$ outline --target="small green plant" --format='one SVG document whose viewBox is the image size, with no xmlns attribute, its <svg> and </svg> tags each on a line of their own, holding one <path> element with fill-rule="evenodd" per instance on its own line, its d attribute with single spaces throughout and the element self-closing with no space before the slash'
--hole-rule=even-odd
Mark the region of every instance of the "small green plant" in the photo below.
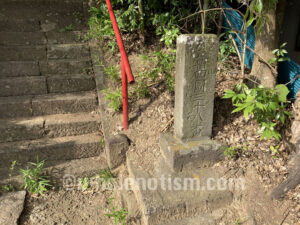
<svg viewBox="0 0 300 225">
<path fill-rule="evenodd" d="M 270 139 L 273 137 L 279 141 L 281 137 L 280 133 L 276 129 L 277 126 L 285 123 L 286 117 L 292 116 L 287 110 L 287 96 L 289 92 L 288 88 L 284 85 L 280 84 L 273 88 L 265 88 L 264 86 L 260 85 L 254 88 L 250 89 L 244 84 L 239 84 L 235 86 L 236 92 L 232 90 L 226 90 L 223 98 L 227 99 L 231 98 L 234 106 L 237 107 L 231 112 L 233 113 L 243 111 L 245 119 L 248 120 L 250 115 L 257 121 L 260 126 L 259 133 L 261 133 L 261 139 Z"/>
<path fill-rule="evenodd" d="M 91 188 L 90 180 L 91 179 L 87 176 L 84 177 L 79 179 L 79 181 L 81 188 L 82 191 L 85 191 Z"/>
<path fill-rule="evenodd" d="M 223 63 L 227 61 L 229 57 L 229 56 L 236 55 L 236 51 L 234 47 L 231 39 L 227 39 L 225 40 L 220 42 L 219 53 L 219 61 Z"/>
<path fill-rule="evenodd" d="M 272 157 L 275 158 L 276 158 L 280 155 L 279 150 L 279 145 L 274 146 L 272 145 L 270 146 L 270 150 L 272 153 Z"/>
<path fill-rule="evenodd" d="M 20 169 L 21 175 L 22 173 L 24 180 L 24 184 L 21 186 L 26 190 L 27 190 L 31 193 L 36 194 L 40 194 L 42 195 L 46 190 L 47 192 L 47 188 L 51 186 L 47 176 L 43 175 L 42 171 L 44 166 L 45 161 L 44 160 L 40 162 L 39 161 L 37 157 L 37 161 L 36 163 L 30 162 L 28 167 L 26 168 L 28 169 Z"/>
<path fill-rule="evenodd" d="M 108 184 L 111 183 L 111 182 L 115 177 L 112 173 L 109 168 L 104 169 L 100 170 L 100 172 L 96 175 L 99 180 L 100 183 Z"/>
<path fill-rule="evenodd" d="M 100 143 L 101 147 L 104 148 L 105 146 L 105 142 L 104 138 L 101 138 Z"/>
<path fill-rule="evenodd" d="M 110 88 L 103 90 L 103 91 L 105 95 L 105 99 L 109 102 L 109 106 L 112 110 L 116 112 L 120 111 L 120 110 L 122 106 L 122 95 L 121 90 L 120 88 L 115 91 L 110 90 L 112 89 L 108 89 Z"/>
<path fill-rule="evenodd" d="M 10 192 L 14 191 L 14 186 L 10 183 L 5 185 L 4 185 L 1 187 L 2 191 L 6 192 Z M 11 180 L 12 174 L 14 170 L 17 163 L 17 161 L 15 160 L 11 162 L 11 165 L 9 171 L 10 169 L 9 176 L 9 182 L 11 182 Z"/>
<path fill-rule="evenodd" d="M 110 79 L 119 84 L 121 82 L 121 78 L 120 71 L 119 67 L 115 65 L 108 67 L 104 67 L 103 65 L 103 69 L 104 73 L 108 75 Z"/>
<path fill-rule="evenodd" d="M 66 26 L 60 31 L 63 32 L 69 32 L 74 30 L 74 26 L 71 24 Z"/>
<path fill-rule="evenodd" d="M 114 220 L 115 225 L 121 224 L 122 225 L 126 225 L 126 221 L 128 213 L 128 211 L 124 208 L 122 208 L 118 210 L 118 207 L 114 205 L 113 200 L 115 199 L 111 198 L 108 200 L 111 208 L 110 211 L 110 213 L 104 214 L 109 218 L 113 218 Z"/>
<path fill-rule="evenodd" d="M 230 147 L 226 147 L 224 151 L 224 155 L 230 158 L 235 158 L 237 156 L 238 152 L 238 148 L 236 146 L 232 146 Z"/>
<path fill-rule="evenodd" d="M 269 61 L 270 64 L 274 64 L 276 62 L 280 62 L 287 61 L 290 59 L 285 55 L 288 53 L 284 48 L 287 44 L 288 43 L 283 43 L 280 47 L 279 49 L 276 49 L 272 51 L 272 55 L 273 54 L 276 56 L 272 58 Z"/>
<path fill-rule="evenodd" d="M 241 221 L 239 219 L 235 219 L 237 220 L 234 220 L 234 225 L 241 225 Z"/>
</svg>

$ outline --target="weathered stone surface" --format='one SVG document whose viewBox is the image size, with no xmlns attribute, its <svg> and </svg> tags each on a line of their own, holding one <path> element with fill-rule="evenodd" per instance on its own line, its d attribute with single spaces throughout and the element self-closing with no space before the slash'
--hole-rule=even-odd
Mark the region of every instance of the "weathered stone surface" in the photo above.
<svg viewBox="0 0 300 225">
<path fill-rule="evenodd" d="M 200 215 L 208 211 L 216 209 L 227 205 L 232 202 L 232 193 L 228 190 L 217 190 L 217 188 L 213 190 L 209 190 L 207 185 L 209 179 L 218 179 L 218 175 L 214 173 L 212 169 L 204 169 L 191 170 L 179 173 L 173 173 L 165 167 L 160 168 L 156 163 L 157 171 L 152 175 L 138 167 L 134 157 L 130 154 L 127 160 L 127 166 L 130 178 L 133 178 L 131 184 L 133 185 L 133 189 L 142 213 L 143 224 L 148 225 L 167 224 L 171 218 L 175 218 L 179 220 L 188 217 Z M 197 181 L 201 184 L 199 190 L 197 187 Z M 188 179 L 190 182 L 183 181 Z"/>
<path fill-rule="evenodd" d="M 0 77 L 8 77 L 27 76 L 36 76 L 40 75 L 39 67 L 38 62 L 22 61 L 13 61 L 9 62 L 0 62 Z"/>
<path fill-rule="evenodd" d="M 177 42 L 176 81 L 175 93 L 174 128 L 175 136 L 184 141 L 190 140 L 203 137 L 210 137 L 212 130 L 213 108 L 215 85 L 215 79 L 217 63 L 218 49 L 218 40 L 216 35 L 208 35 L 182 35 L 178 37 Z"/>
<path fill-rule="evenodd" d="M 5 119 L 0 119 L 0 143 L 7 142 L 12 142 L 26 140 L 33 140 L 45 137 L 51 138 L 68 136 L 79 135 L 98 132 L 100 131 L 100 117 L 96 114 L 94 115 L 90 113 L 84 113 L 80 114 L 68 114 L 50 115 L 46 116 L 29 118 Z"/>
<path fill-rule="evenodd" d="M 43 117 L 45 121 L 45 135 L 52 138 L 55 137 L 69 136 L 76 135 L 80 135 L 90 133 L 99 132 L 101 128 L 100 127 L 100 117 L 97 115 L 95 115 L 84 113 L 80 114 L 67 114 L 53 115 L 45 116 Z"/>
<path fill-rule="evenodd" d="M 0 120 L 0 143 L 3 142 L 9 142 L 23 140 L 29 140 L 41 138 L 44 134 L 44 130 L 43 128 L 44 124 L 44 120 L 41 118 L 34 118 L 32 119 L 13 119 L 9 120 L 5 119 Z"/>
<path fill-rule="evenodd" d="M 202 167 L 206 167 L 211 166 L 217 162 L 223 159 L 224 157 L 221 144 L 216 141 L 210 140 L 206 140 L 192 141 L 183 143 L 177 138 L 170 134 L 161 134 L 160 139 L 160 145 L 163 157 L 164 157 L 165 161 L 172 170 L 176 171 L 180 171 L 186 167 L 192 166 L 193 168 Z"/>
<path fill-rule="evenodd" d="M 107 141 L 105 151 L 106 149 L 106 155 L 109 167 L 112 168 L 112 169 L 117 167 L 126 161 L 126 153 L 129 147 L 129 140 L 127 136 L 123 134 L 118 134 L 108 139 Z"/>
<path fill-rule="evenodd" d="M 31 77 L 19 77 L 0 79 L 0 97 L 11 96 L 34 95 L 45 94 L 47 93 L 46 78 L 44 77 L 38 76 L 35 76 Z"/>
<path fill-rule="evenodd" d="M 63 160 L 67 160 L 85 158 L 91 157 L 98 156 L 103 152 L 103 148 L 100 142 L 102 136 L 95 134 L 86 134 L 88 135 L 71 136 L 55 138 L 51 139 L 47 138 L 36 140 L 4 143 L 0 143 L 0 149 L 1 167 L 9 167 L 12 160 L 17 160 L 21 164 L 25 165 L 28 162 L 32 162 L 36 161 L 36 156 L 40 159 L 47 159 L 47 161 Z"/>
<path fill-rule="evenodd" d="M 95 81 L 93 77 L 87 75 L 83 75 L 79 74 L 81 75 L 77 75 L 67 76 L 61 75 L 51 76 L 47 78 L 47 82 L 48 90 L 49 93 L 66 93 L 70 92 L 89 91 L 95 89 Z"/>
<path fill-rule="evenodd" d="M 215 225 L 217 224 L 213 216 L 209 214 L 201 214 L 201 215 L 194 217 L 185 218 L 181 220 L 175 221 L 171 221 L 168 223 L 163 223 L 158 225 Z"/>
<path fill-rule="evenodd" d="M 19 97 L 0 97 L 0 118 L 5 118 L 24 117 L 28 117 L 32 115 L 31 98 L 29 97 L 17 96 Z"/>
<path fill-rule="evenodd" d="M 5 195 L 0 197 L 0 209 L 1 207 L 0 214 L 0 224 L 11 225 L 16 225 L 18 224 L 18 220 L 23 210 L 26 193 L 25 191 L 19 191 L 17 192 L 9 193 Z"/>
<path fill-rule="evenodd" d="M 42 45 L 47 43 L 46 37 L 45 37 L 44 33 L 40 32 L 23 32 L 20 36 L 20 32 L 0 32 L 0 45 L 8 45 L 12 46 L 15 45 Z"/>
<path fill-rule="evenodd" d="M 0 57 L 0 61 L 27 61 L 42 60 L 46 59 L 46 47 L 44 46 L 11 46 L 3 47 L 5 46 L 0 46 L 0 53 L 1 51 Z"/>
<path fill-rule="evenodd" d="M 80 93 L 68 94 L 61 94 L 63 95 L 55 94 L 50 94 L 43 96 L 37 96 L 33 98 L 32 103 L 32 107 L 33 115 L 35 116 L 55 114 L 75 113 L 84 112 L 90 112 L 95 110 L 97 106 L 97 102 L 96 95 L 90 92 L 78 92 Z"/>
<path fill-rule="evenodd" d="M 91 64 L 89 60 L 51 60 L 47 61 L 41 61 L 40 64 L 40 69 L 43 75 L 50 74 L 81 74 L 85 72 L 83 71 L 89 68 L 90 68 Z"/>
<path fill-rule="evenodd" d="M 83 42 L 84 33 L 83 35 L 83 33 L 79 31 L 74 31 L 60 32 L 50 31 L 52 32 L 47 32 L 46 35 L 47 36 L 48 44 L 67 44 L 74 43 L 79 42 L 77 43 Z"/>
<path fill-rule="evenodd" d="M 33 32 L 40 31 L 40 26 L 38 21 L 36 20 L 30 20 L 18 19 L 20 20 L 10 18 L 8 19 L 2 20 L 1 18 L 0 23 L 0 31 L 5 32 Z"/>
<path fill-rule="evenodd" d="M 88 45 L 84 44 L 65 44 L 61 45 L 52 45 L 48 46 L 47 51 L 47 55 L 48 59 L 77 59 L 86 58 L 90 56 L 89 49 Z"/>
</svg>

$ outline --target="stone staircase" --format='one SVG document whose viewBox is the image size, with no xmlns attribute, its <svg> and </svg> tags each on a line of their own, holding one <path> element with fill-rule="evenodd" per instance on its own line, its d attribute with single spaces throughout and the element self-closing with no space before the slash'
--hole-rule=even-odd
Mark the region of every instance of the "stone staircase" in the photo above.
<svg viewBox="0 0 300 225">
<path fill-rule="evenodd" d="M 96 170 L 106 166 L 105 162 L 90 163 L 96 156 L 97 160 L 103 152 L 103 147 L 100 142 L 102 135 L 100 131 L 100 116 L 98 110 L 98 102 L 95 87 L 95 80 L 91 71 L 91 65 L 89 45 L 81 39 L 87 24 L 87 6 L 85 2 L 77 0 L 68 1 L 62 0 L 1 0 L 0 5 L 0 151 L 0 180 L 7 178 L 11 161 L 16 159 L 21 167 L 25 168 L 28 162 L 35 162 L 37 157 L 41 160 L 46 160 L 46 167 L 64 164 L 70 168 L 72 160 L 77 166 L 85 164 L 87 171 Z M 85 170 L 81 168 L 81 173 Z"/>
</svg>

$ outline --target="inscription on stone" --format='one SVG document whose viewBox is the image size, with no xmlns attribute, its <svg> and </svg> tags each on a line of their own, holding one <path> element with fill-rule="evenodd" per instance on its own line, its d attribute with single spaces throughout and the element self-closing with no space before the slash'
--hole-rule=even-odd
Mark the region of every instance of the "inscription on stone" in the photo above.
<svg viewBox="0 0 300 225">
<path fill-rule="evenodd" d="M 176 76 L 175 99 L 175 120 L 174 124 L 175 136 L 183 141 L 185 141 L 212 136 L 211 135 L 213 114 L 213 108 L 215 85 L 215 80 L 217 63 L 218 49 L 218 40 L 216 35 L 208 35 L 182 35 L 178 37 L 177 42 Z"/>
</svg>

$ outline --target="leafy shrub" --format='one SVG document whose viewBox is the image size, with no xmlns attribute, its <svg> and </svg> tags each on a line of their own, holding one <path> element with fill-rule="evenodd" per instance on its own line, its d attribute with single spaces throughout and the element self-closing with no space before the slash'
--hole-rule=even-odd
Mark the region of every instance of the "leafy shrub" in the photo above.
<svg viewBox="0 0 300 225">
<path fill-rule="evenodd" d="M 250 114 L 257 121 L 260 126 L 259 133 L 261 133 L 261 139 L 271 139 L 273 136 L 276 140 L 280 140 L 281 136 L 279 132 L 276 129 L 279 124 L 284 124 L 287 116 L 288 118 L 291 114 L 287 110 L 287 96 L 289 92 L 288 88 L 284 85 L 280 84 L 273 88 L 266 88 L 261 85 L 251 89 L 248 88 L 246 84 L 239 84 L 235 86 L 236 92 L 232 90 L 226 90 L 223 98 L 227 99 L 231 98 L 234 106 L 237 107 L 231 112 L 233 113 L 243 111 L 244 116 L 247 121 Z"/>
</svg>

